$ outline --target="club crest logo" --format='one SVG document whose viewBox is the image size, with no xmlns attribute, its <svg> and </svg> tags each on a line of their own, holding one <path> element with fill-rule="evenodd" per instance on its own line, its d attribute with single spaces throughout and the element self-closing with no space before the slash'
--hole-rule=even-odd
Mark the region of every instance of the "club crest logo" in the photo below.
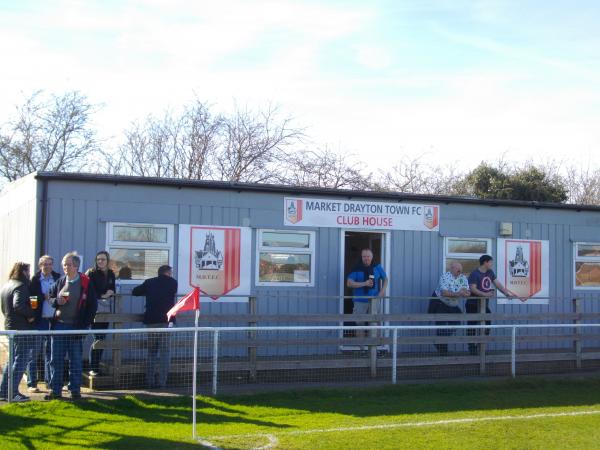
<svg viewBox="0 0 600 450">
<path fill-rule="evenodd" d="M 423 222 L 425 226 L 429 229 L 433 229 L 437 227 L 439 223 L 439 206 L 424 206 L 424 213 Z"/>
<path fill-rule="evenodd" d="M 507 240 L 505 243 L 505 278 L 504 282 L 506 287 L 518 295 L 524 297 L 531 297 L 538 293 L 542 288 L 542 246 L 541 242 L 535 241 L 519 241 Z"/>
<path fill-rule="evenodd" d="M 515 256 L 513 260 L 509 260 L 510 275 L 513 277 L 519 277 L 524 278 L 528 277 L 529 273 L 529 262 L 524 258 L 523 249 L 521 245 L 517 245 L 515 252 Z"/>
<path fill-rule="evenodd" d="M 295 199 L 288 199 L 285 206 L 286 210 L 285 212 L 287 221 L 293 224 L 299 223 L 302 219 L 303 207 L 303 200 Z"/>
</svg>

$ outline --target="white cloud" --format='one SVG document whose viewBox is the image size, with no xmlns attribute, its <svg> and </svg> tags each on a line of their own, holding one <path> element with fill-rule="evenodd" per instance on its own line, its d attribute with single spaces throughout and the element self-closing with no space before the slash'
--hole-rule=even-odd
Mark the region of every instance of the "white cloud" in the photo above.
<svg viewBox="0 0 600 450">
<path fill-rule="evenodd" d="M 528 90 L 518 70 L 482 71 L 452 75 L 447 72 L 391 71 L 394 56 L 392 43 L 379 43 L 368 33 L 378 16 L 368 8 L 288 1 L 165 2 L 145 1 L 122 3 L 115 12 L 100 2 L 68 2 L 23 16 L 5 15 L 0 18 L 0 50 L 11 69 L 2 71 L 0 87 L 0 122 L 12 112 L 12 105 L 20 101 L 20 91 L 28 93 L 41 87 L 56 92 L 79 88 L 94 102 L 106 104 L 96 121 L 103 137 L 118 136 L 131 120 L 188 102 L 194 94 L 221 109 L 230 107 L 234 99 L 251 107 L 273 101 L 294 117 L 318 143 L 330 143 L 357 154 L 371 167 L 385 167 L 405 154 L 429 153 L 434 162 L 454 162 L 467 168 L 486 158 L 495 159 L 507 150 L 516 159 L 547 155 L 559 159 L 567 153 L 572 160 L 600 161 L 592 152 L 599 147 L 600 91 L 578 87 L 538 87 Z M 322 66 L 323 48 L 339 39 L 346 43 L 360 65 L 374 70 L 375 77 L 364 77 L 348 72 L 325 71 Z M 491 41 L 466 35 L 444 34 L 460 43 L 527 60 L 532 54 Z M 569 76 L 595 77 L 577 66 L 564 69 Z M 550 58 L 542 61 L 546 69 L 568 63 Z M 362 42 L 353 48 L 349 42 Z"/>
<path fill-rule="evenodd" d="M 363 44 L 361 44 L 356 46 L 356 58 L 358 63 L 370 69 L 374 69 L 381 70 L 390 67 L 393 61 L 390 52 L 380 46 Z"/>
</svg>

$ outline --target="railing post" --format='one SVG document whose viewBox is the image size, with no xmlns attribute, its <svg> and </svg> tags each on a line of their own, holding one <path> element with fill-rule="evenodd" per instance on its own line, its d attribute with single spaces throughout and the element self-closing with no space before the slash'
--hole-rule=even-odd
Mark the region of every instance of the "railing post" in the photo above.
<svg viewBox="0 0 600 450">
<path fill-rule="evenodd" d="M 7 367 L 8 375 L 8 383 L 7 400 L 8 404 L 12 402 L 13 395 L 14 375 L 13 367 L 14 363 L 14 335 L 10 334 L 8 337 L 9 352 L 8 359 Z"/>
<path fill-rule="evenodd" d="M 485 375 L 486 371 L 486 344 L 482 340 L 479 344 L 480 368 L 480 375 Z M 481 297 L 479 300 L 479 306 L 478 310 L 479 314 L 486 314 L 486 302 L 489 300 L 485 297 Z M 486 335 L 487 329 L 479 329 L 477 334 L 482 338 Z M 485 319 L 480 322 L 480 325 L 486 325 Z"/>
<path fill-rule="evenodd" d="M 199 310 L 196 310 L 194 337 L 193 352 L 192 377 L 192 395 L 193 399 L 192 408 L 193 409 L 192 414 L 192 423 L 193 429 L 192 436 L 193 440 L 197 440 L 197 393 L 198 357 L 198 324 Z"/>
<path fill-rule="evenodd" d="M 376 378 L 377 374 L 377 347 L 376 343 L 368 346 L 369 351 L 370 365 L 370 374 L 371 378 Z M 370 314 L 375 316 L 378 312 L 378 298 L 369 298 L 370 306 Z M 377 329 L 373 329 L 368 331 L 369 336 L 373 341 L 377 336 Z M 368 324 L 375 327 L 378 323 L 373 321 Z"/>
<path fill-rule="evenodd" d="M 516 327 L 513 326 L 511 332 L 512 330 L 511 343 L 511 372 L 512 378 L 516 378 Z"/>
<path fill-rule="evenodd" d="M 392 384 L 396 384 L 397 382 L 397 341 L 398 329 L 394 327 L 393 331 L 392 354 Z"/>
<path fill-rule="evenodd" d="M 213 366 L 212 389 L 212 394 L 217 395 L 218 368 L 218 362 L 219 340 L 219 329 L 214 330 L 213 341 Z"/>
<path fill-rule="evenodd" d="M 574 340 L 574 348 L 576 359 L 576 368 L 581 370 L 582 364 L 582 350 L 581 331 L 579 327 L 574 327 L 574 335 L 576 336 Z M 573 299 L 573 311 L 579 316 L 574 320 L 574 324 L 578 324 L 582 322 L 579 318 L 582 311 L 581 303 L 581 299 L 575 298 L 577 299 Z"/>
<path fill-rule="evenodd" d="M 112 360 L 113 380 L 113 384 L 115 388 L 119 386 L 120 380 L 122 361 L 122 356 L 121 345 L 123 341 L 123 337 L 117 334 L 113 334 L 111 337 L 112 344 Z M 119 293 L 115 295 L 115 314 L 121 314 L 123 309 L 123 294 Z M 118 329 L 122 328 L 123 323 L 113 322 L 111 327 L 114 329 Z"/>
<path fill-rule="evenodd" d="M 249 366 L 249 382 L 257 382 L 257 349 L 256 345 L 250 345 L 247 350 L 248 354 Z M 254 296 L 249 296 L 249 315 L 254 317 L 257 313 L 257 298 Z M 248 334 L 248 338 L 251 343 L 256 340 L 257 335 L 256 331 L 249 331 Z M 255 321 L 249 321 L 249 327 L 257 327 L 257 322 Z"/>
</svg>

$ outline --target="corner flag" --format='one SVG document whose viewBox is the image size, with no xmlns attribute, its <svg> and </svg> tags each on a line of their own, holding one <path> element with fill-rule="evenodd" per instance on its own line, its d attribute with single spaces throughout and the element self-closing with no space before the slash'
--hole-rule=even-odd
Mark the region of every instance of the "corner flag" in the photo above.
<svg viewBox="0 0 600 450">
<path fill-rule="evenodd" d="M 167 312 L 167 316 L 168 320 L 169 320 L 178 313 L 183 311 L 198 310 L 200 309 L 200 292 L 199 288 L 195 287 L 192 291 L 182 298 Z"/>
</svg>

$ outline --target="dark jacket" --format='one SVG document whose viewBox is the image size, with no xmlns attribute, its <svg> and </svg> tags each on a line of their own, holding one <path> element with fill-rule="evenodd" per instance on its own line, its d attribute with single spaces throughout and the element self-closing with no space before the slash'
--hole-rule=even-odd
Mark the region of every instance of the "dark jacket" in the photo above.
<svg viewBox="0 0 600 450">
<path fill-rule="evenodd" d="M 97 300 L 95 291 L 89 278 L 84 273 L 79 273 L 81 280 L 81 289 L 80 298 L 77 307 L 77 320 L 75 324 L 76 329 L 86 329 L 90 327 L 94 320 L 97 309 Z M 50 291 L 51 305 L 56 308 L 60 309 L 61 305 L 58 304 L 57 299 L 58 294 L 66 284 L 66 275 L 59 278 Z"/>
<path fill-rule="evenodd" d="M 42 294 L 41 281 L 41 271 L 39 271 L 31 278 L 30 291 L 30 295 L 38 297 L 38 307 L 35 311 L 36 315 L 36 324 L 38 324 L 42 317 L 43 303 L 45 300 L 43 292 Z M 51 275 L 55 283 L 61 276 L 58 272 L 52 271 Z"/>
<path fill-rule="evenodd" d="M 165 275 L 161 275 L 157 277 L 148 279 L 140 285 L 135 287 L 131 294 L 135 296 L 146 296 L 146 305 L 144 317 L 144 324 L 150 324 L 167 323 L 167 312 L 174 306 L 177 289 L 177 281 L 173 278 Z M 174 322 L 174 318 L 172 318 L 171 322 Z"/>
<path fill-rule="evenodd" d="M 114 297 L 103 299 L 102 297 L 109 289 L 116 293 L 116 280 L 114 272 L 112 270 L 108 269 L 107 273 L 95 268 L 91 268 L 86 271 L 86 274 L 90 279 L 98 301 L 98 312 L 111 312 L 111 303 L 114 301 Z"/>
<path fill-rule="evenodd" d="M 28 284 L 17 280 L 9 280 L 0 291 L 1 309 L 5 319 L 5 330 L 29 330 L 34 329 L 34 323 L 27 320 L 35 317 L 36 312 L 31 307 L 29 298 L 30 296 L 30 290 Z"/>
</svg>

